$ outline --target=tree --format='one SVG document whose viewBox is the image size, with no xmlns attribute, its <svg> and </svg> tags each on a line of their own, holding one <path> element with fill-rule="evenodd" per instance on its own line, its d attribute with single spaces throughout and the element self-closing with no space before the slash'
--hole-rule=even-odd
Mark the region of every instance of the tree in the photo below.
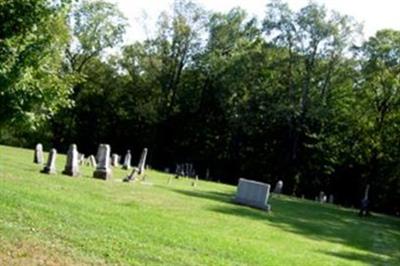
<svg viewBox="0 0 400 266">
<path fill-rule="evenodd" d="M 287 4 L 274 0 L 268 7 L 268 11 L 264 23 L 264 30 L 269 40 L 281 51 L 276 59 L 273 71 L 280 71 L 282 79 L 281 84 L 287 91 L 288 96 L 285 104 L 288 108 L 286 112 L 288 124 L 289 155 L 287 159 L 289 167 L 293 169 L 292 176 L 297 176 L 293 185 L 294 190 L 299 182 L 298 178 L 306 173 L 315 172 L 315 178 L 320 179 L 321 169 L 311 169 L 306 166 L 328 165 L 328 169 L 332 169 L 330 154 L 325 152 L 314 158 L 326 158 L 323 162 L 311 162 L 309 154 L 318 151 L 332 128 L 329 123 L 336 113 L 337 101 L 345 94 L 351 93 L 351 77 L 347 71 L 351 70 L 350 61 L 346 59 L 345 55 L 349 50 L 357 25 L 348 17 L 333 13 L 329 16 L 325 8 L 313 3 L 306 6 L 297 12 L 290 11 Z"/>
<path fill-rule="evenodd" d="M 127 24 L 127 20 L 116 6 L 116 5 L 108 2 L 99 0 L 93 1 L 84 0 L 74 7 L 70 16 L 70 26 L 74 39 L 66 50 L 66 53 L 70 68 L 74 72 L 80 73 L 85 65 L 92 59 L 101 55 L 106 49 L 115 47 L 122 42 Z"/>
<path fill-rule="evenodd" d="M 2 26 L 0 33 L 0 59 L 1 63 L 0 72 L 0 129 L 6 126 L 21 127 L 32 129 L 36 128 L 39 124 L 55 114 L 59 108 L 69 105 L 68 96 L 70 92 L 72 77 L 62 71 L 63 52 L 69 39 L 68 31 L 64 17 L 67 2 L 63 1 L 59 4 L 43 0 L 12 1 L 12 0 L 0 2 L 0 19 Z"/>
</svg>

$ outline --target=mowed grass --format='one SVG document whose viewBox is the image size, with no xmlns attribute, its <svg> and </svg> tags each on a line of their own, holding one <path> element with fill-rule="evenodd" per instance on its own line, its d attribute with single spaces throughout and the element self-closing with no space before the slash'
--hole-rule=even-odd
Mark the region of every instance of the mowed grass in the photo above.
<svg viewBox="0 0 400 266">
<path fill-rule="evenodd" d="M 201 181 L 193 188 L 189 179 L 174 180 L 168 185 L 169 175 L 149 170 L 145 182 L 122 183 L 121 179 L 127 175 L 128 171 L 113 169 L 114 180 L 104 181 L 91 178 L 93 169 L 89 167 L 82 167 L 82 177 L 76 178 L 60 175 L 49 175 L 38 173 L 43 167 L 32 163 L 33 151 L 29 150 L 0 146 L 0 265 L 400 265 L 400 220 L 378 214 L 368 218 L 359 218 L 353 210 L 283 196 L 271 198 L 272 213 L 232 204 L 235 187 L 216 183 Z M 63 169 L 66 156 L 58 155 L 57 168 L 59 174 Z"/>
</svg>

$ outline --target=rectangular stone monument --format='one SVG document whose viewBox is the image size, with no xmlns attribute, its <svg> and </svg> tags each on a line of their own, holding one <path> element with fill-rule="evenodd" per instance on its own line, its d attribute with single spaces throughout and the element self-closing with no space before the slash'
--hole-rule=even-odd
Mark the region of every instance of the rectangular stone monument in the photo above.
<svg viewBox="0 0 400 266">
<path fill-rule="evenodd" d="M 78 159 L 79 154 L 77 150 L 77 146 L 75 144 L 71 144 L 68 151 L 66 163 L 64 171 L 62 173 L 69 176 L 75 176 L 73 177 L 79 176 L 79 157 Z"/>
<path fill-rule="evenodd" d="M 98 163 L 96 169 L 93 174 L 93 177 L 96 178 L 106 180 L 112 177 L 112 172 L 110 166 L 110 146 L 106 144 L 100 144 L 99 148 L 98 149 L 98 153 L 97 153 L 99 158 Z"/>
<path fill-rule="evenodd" d="M 237 203 L 257 208 L 269 211 L 270 210 L 270 206 L 268 202 L 270 191 L 270 185 L 265 183 L 255 181 L 242 178 L 240 178 L 235 199 L 233 200 Z"/>
<path fill-rule="evenodd" d="M 34 157 L 34 163 L 39 164 L 43 164 L 44 160 L 43 149 L 43 147 L 41 143 L 38 143 L 35 148 Z"/>
<path fill-rule="evenodd" d="M 57 151 L 55 150 L 57 149 L 51 149 L 50 153 L 49 154 L 47 163 L 43 170 L 41 171 L 42 173 L 51 174 L 56 174 L 56 163 L 55 165 Z"/>
</svg>

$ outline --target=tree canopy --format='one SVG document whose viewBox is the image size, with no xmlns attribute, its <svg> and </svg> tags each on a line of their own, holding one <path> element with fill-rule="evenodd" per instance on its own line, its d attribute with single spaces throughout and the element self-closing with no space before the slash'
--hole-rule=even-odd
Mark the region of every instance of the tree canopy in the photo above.
<svg viewBox="0 0 400 266">
<path fill-rule="evenodd" d="M 243 9 L 235 8 L 225 13 L 211 12 L 188 0 L 176 0 L 170 10 L 161 13 L 154 27 L 154 34 L 142 41 L 123 43 L 127 20 L 114 4 L 104 1 L 65 1 L 25 0 L 0 2 L 0 18 L 3 26 L 0 30 L 0 129 L 2 142 L 30 146 L 38 140 L 62 150 L 74 143 L 86 154 L 94 153 L 98 143 L 109 143 L 114 151 L 121 154 L 130 148 L 136 158 L 143 147 L 149 147 L 149 162 L 153 167 L 174 169 L 176 163 L 193 162 L 198 176 L 235 184 L 239 177 L 246 177 L 274 184 L 278 180 L 284 180 L 284 193 L 313 199 L 321 191 L 333 195 L 339 204 L 358 207 L 366 184 L 371 184 L 371 203 L 373 209 L 393 213 L 400 212 L 400 92 L 400 30 L 384 29 L 362 42 L 360 25 L 352 18 L 311 2 L 298 11 L 292 11 L 286 3 L 275 0 L 267 4 L 264 18 L 251 17 Z"/>
</svg>

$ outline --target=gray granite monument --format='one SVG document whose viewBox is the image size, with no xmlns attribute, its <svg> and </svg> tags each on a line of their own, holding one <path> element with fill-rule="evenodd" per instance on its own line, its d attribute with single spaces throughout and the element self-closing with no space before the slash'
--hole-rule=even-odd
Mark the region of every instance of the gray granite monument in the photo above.
<svg viewBox="0 0 400 266">
<path fill-rule="evenodd" d="M 96 178 L 106 180 L 112 177 L 112 172 L 110 166 L 110 146 L 106 144 L 100 144 L 99 148 L 98 149 L 98 153 L 97 153 L 99 158 L 98 163 L 96 169 L 93 174 L 93 177 Z"/>
<path fill-rule="evenodd" d="M 281 194 L 282 192 L 283 185 L 283 181 L 281 180 L 280 180 L 276 183 L 276 185 L 273 192 L 277 194 Z"/>
<path fill-rule="evenodd" d="M 270 191 L 270 185 L 265 183 L 255 181 L 242 178 L 240 178 L 235 199 L 233 200 L 237 203 L 257 208 L 262 209 L 269 211 L 271 208 L 268 202 Z"/>
<path fill-rule="evenodd" d="M 66 163 L 64 171 L 62 173 L 69 176 L 75 176 L 73 177 L 79 176 L 79 157 L 78 159 L 79 154 L 77 150 L 77 146 L 75 144 L 71 144 L 68 151 Z"/>
</svg>

